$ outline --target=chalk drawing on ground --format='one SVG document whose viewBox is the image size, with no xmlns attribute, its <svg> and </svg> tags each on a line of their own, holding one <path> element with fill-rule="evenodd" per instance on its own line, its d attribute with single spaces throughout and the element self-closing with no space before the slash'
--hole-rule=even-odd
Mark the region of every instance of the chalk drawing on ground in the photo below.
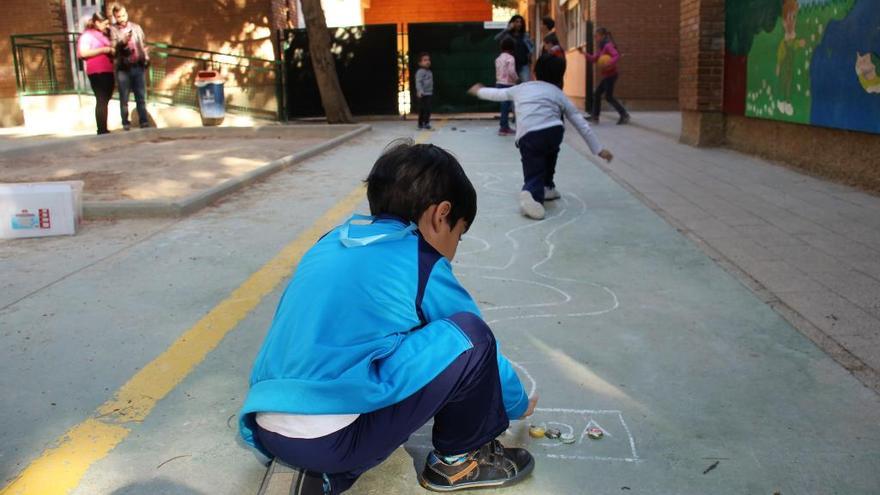
<svg viewBox="0 0 880 495">
<path fill-rule="evenodd" d="M 543 318 L 594 317 L 615 311 L 621 306 L 617 294 L 609 287 L 587 280 L 550 273 L 549 269 L 557 250 L 556 235 L 575 224 L 587 213 L 587 203 L 575 193 L 565 192 L 542 221 L 515 221 L 516 226 L 503 232 L 499 242 L 484 233 L 470 232 L 465 235 L 454 264 L 457 276 L 465 281 L 476 278 L 495 284 L 495 296 L 510 296 L 507 300 L 479 301 L 484 317 L 496 331 L 503 328 L 507 322 Z M 515 423 L 506 435 L 505 444 L 526 446 L 536 455 L 559 460 L 640 462 L 633 437 L 621 411 L 539 407 L 529 420 Z M 473 174 L 481 203 L 477 220 L 500 224 L 505 218 L 521 220 L 514 197 L 522 177 L 516 172 L 502 174 L 480 171 Z M 574 435 L 577 441 L 570 445 L 555 441 L 529 439 L 527 432 L 528 424 L 544 424 Z M 413 435 L 407 446 L 416 449 L 430 449 L 431 422 Z M 538 389 L 536 380 L 523 364 L 510 362 L 517 369 L 530 396 Z M 589 439 L 586 431 L 591 427 L 599 427 L 606 435 L 600 440 Z M 513 300 L 522 293 L 528 295 L 528 301 Z"/>
</svg>

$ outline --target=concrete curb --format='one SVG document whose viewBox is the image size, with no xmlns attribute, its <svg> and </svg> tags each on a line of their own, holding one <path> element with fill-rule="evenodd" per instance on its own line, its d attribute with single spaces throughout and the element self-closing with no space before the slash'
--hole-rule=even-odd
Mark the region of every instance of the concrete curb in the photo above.
<svg viewBox="0 0 880 495">
<path fill-rule="evenodd" d="M 599 159 L 579 146 L 575 145 L 575 141 L 566 141 L 571 147 L 584 156 L 618 184 L 659 216 L 677 231 L 691 241 L 701 251 L 754 293 L 757 297 L 785 320 L 800 333 L 850 373 L 867 388 L 880 395 L 880 371 L 873 369 L 838 342 L 779 298 L 769 289 L 730 259 L 676 219 L 614 172 L 614 170 Z"/>
<path fill-rule="evenodd" d="M 354 125 L 350 131 L 302 151 L 273 161 L 244 175 L 230 179 L 218 185 L 178 200 L 168 201 L 88 201 L 83 203 L 83 215 L 85 219 L 164 217 L 178 217 L 194 213 L 222 197 L 265 177 L 331 149 L 372 129 L 371 125 Z M 142 130 L 150 136 L 170 136 L 180 138 L 194 133 L 201 135 L 197 128 L 186 129 L 154 129 Z M 281 126 L 253 128 L 254 135 L 289 128 Z M 338 130 L 340 126 L 324 126 L 292 126 L 306 128 L 311 131 Z M 214 130 L 231 129 L 239 135 L 243 128 L 217 128 Z M 144 139 L 142 134 L 137 140 Z"/>
</svg>

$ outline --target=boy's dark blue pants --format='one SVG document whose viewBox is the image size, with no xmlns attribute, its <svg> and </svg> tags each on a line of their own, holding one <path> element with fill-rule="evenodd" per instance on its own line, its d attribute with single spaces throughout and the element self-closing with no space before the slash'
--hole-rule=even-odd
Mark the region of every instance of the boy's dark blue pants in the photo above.
<svg viewBox="0 0 880 495">
<path fill-rule="evenodd" d="M 561 121 L 559 126 L 529 132 L 519 139 L 518 146 L 520 151 L 523 171 L 524 183 L 522 190 L 529 191 L 536 201 L 543 203 L 544 199 L 544 187 L 555 187 L 554 178 L 558 155 L 564 132 Z"/>
<path fill-rule="evenodd" d="M 419 104 L 419 109 L 418 126 L 426 126 L 430 124 L 432 95 L 424 95 L 418 98 Z"/>
<path fill-rule="evenodd" d="M 470 313 L 459 313 L 450 318 L 470 339 L 474 347 L 459 355 L 446 369 L 420 390 L 401 402 L 370 413 L 361 414 L 355 422 L 338 432 L 315 439 L 292 439 L 257 427 L 256 433 L 260 442 L 268 451 L 288 464 L 317 473 L 326 473 L 330 480 L 333 495 L 340 493 L 351 487 L 360 475 L 383 461 L 415 432 L 433 418 L 433 445 L 441 455 L 454 455 L 473 451 L 498 436 L 507 429 L 509 422 L 503 403 L 497 359 L 495 338 L 486 323 L 479 317 Z"/>
</svg>

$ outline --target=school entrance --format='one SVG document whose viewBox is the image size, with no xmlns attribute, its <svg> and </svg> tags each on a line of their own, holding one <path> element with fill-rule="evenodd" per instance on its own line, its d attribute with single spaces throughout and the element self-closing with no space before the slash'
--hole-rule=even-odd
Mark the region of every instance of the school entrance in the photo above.
<svg viewBox="0 0 880 495">
<path fill-rule="evenodd" d="M 431 54 L 435 90 L 433 106 L 434 113 L 452 113 L 494 111 L 498 104 L 481 101 L 466 94 L 467 89 L 476 82 L 494 86 L 494 60 L 498 53 L 498 43 L 493 39 L 501 30 L 489 23 L 470 22 L 466 23 L 417 23 L 405 25 L 385 24 L 329 29 L 332 50 L 341 87 L 353 115 L 404 115 L 416 109 L 411 104 L 415 89 L 411 75 L 417 70 L 417 58 L 420 53 L 427 52 Z M 287 117 L 293 119 L 324 116 L 323 109 L 308 50 L 308 37 L 305 29 L 293 29 L 282 32 L 285 107 Z"/>
</svg>

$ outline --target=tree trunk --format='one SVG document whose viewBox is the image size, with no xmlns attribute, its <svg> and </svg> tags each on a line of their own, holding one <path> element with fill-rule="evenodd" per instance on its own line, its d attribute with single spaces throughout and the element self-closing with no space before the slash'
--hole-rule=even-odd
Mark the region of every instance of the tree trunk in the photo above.
<svg viewBox="0 0 880 495">
<path fill-rule="evenodd" d="M 312 64 L 320 94 L 322 103 L 328 123 L 352 123 L 352 117 L 339 83 L 334 60 L 330 50 L 330 38 L 320 0 L 300 0 L 307 31 Z"/>
</svg>

